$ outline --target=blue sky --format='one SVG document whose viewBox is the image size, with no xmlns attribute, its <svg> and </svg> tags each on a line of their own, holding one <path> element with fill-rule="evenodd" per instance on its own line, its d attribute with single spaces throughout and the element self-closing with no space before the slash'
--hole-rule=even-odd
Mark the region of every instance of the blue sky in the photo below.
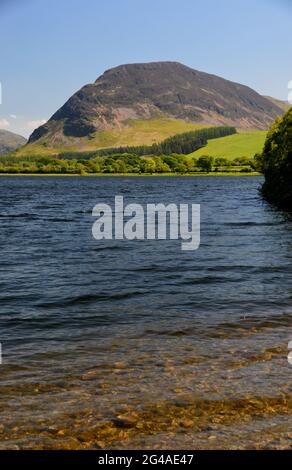
<svg viewBox="0 0 292 470">
<path fill-rule="evenodd" d="M 106 69 L 124 63 L 170 60 L 179 61 L 194 68 L 218 75 L 250 86 L 261 93 L 287 99 L 287 86 L 292 77 L 292 5 L 286 0 L 83 0 L 0 0 L 0 29 L 1 51 L 0 81 L 2 85 L 2 103 L 0 107 L 0 127 L 27 135 L 41 122 L 47 119 L 80 87 L 95 80 Z"/>
</svg>

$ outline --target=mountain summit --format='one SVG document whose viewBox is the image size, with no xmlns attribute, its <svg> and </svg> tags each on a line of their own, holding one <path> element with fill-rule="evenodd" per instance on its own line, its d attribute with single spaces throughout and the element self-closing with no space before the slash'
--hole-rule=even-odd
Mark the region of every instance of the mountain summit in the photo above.
<svg viewBox="0 0 292 470">
<path fill-rule="evenodd" d="M 123 144 L 123 134 L 125 137 L 125 144 L 150 143 L 177 132 L 191 129 L 198 125 L 232 125 L 242 129 L 267 129 L 277 116 L 283 114 L 283 109 L 275 102 L 262 96 L 250 88 L 213 75 L 198 71 L 176 62 L 155 62 L 151 63 L 122 65 L 107 71 L 93 83 L 85 86 L 71 97 L 51 118 L 47 123 L 34 131 L 29 140 L 29 147 L 36 144 L 47 150 L 57 148 L 79 150 Z M 156 132 L 155 125 L 151 126 L 153 120 L 158 130 L 163 122 L 164 130 L 163 136 Z M 140 132 L 140 143 L 137 136 Z"/>
</svg>

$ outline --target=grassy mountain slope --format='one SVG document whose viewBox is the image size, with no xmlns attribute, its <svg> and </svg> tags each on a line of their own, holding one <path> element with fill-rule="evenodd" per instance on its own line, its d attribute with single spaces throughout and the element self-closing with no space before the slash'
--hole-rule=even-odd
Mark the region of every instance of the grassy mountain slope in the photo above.
<svg viewBox="0 0 292 470">
<path fill-rule="evenodd" d="M 27 145 L 17 152 L 18 156 L 41 155 L 52 155 L 70 151 L 92 151 L 103 148 L 125 146 L 150 145 L 154 143 L 158 143 L 165 139 L 174 135 L 210 126 L 162 117 L 156 119 L 129 121 L 128 123 L 129 127 L 102 131 L 93 136 L 89 139 L 80 139 L 72 141 L 72 145 L 49 147 L 43 143 L 36 143 L 32 145 Z"/>
<path fill-rule="evenodd" d="M 263 131 L 257 131 L 253 132 L 244 132 L 229 136 L 209 141 L 207 146 L 191 154 L 196 157 L 199 157 L 203 155 L 209 155 L 215 157 L 224 157 L 230 159 L 238 157 L 253 157 L 257 153 L 261 152 L 264 145 L 267 132 Z"/>
</svg>

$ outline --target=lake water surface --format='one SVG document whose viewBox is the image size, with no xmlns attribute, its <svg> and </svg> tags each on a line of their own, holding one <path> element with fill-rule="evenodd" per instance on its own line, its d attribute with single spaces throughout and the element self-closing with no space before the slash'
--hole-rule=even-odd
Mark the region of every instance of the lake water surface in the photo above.
<svg viewBox="0 0 292 470">
<path fill-rule="evenodd" d="M 0 339 L 3 351 L 3 363 L 0 367 L 0 449 L 52 449 L 137 448 L 148 449 L 292 448 L 292 367 L 287 360 L 287 346 L 292 337 L 292 217 L 262 202 L 258 190 L 263 179 L 256 177 L 0 177 Z M 113 204 L 115 195 L 123 195 L 126 203 L 201 203 L 201 245 L 198 251 L 182 252 L 180 241 L 97 241 L 92 238 L 92 207 L 99 202 Z"/>
</svg>

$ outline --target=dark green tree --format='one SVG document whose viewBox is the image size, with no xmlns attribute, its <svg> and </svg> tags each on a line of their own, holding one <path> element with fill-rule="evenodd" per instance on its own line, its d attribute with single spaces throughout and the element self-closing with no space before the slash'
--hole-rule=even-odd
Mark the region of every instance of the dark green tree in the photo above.
<svg viewBox="0 0 292 470">
<path fill-rule="evenodd" d="M 202 171 L 207 172 L 211 172 L 212 170 L 214 160 L 213 157 L 205 155 L 200 157 L 197 162 L 197 165 Z"/>
<path fill-rule="evenodd" d="M 263 173 L 265 177 L 265 182 L 262 189 L 262 193 L 267 200 L 280 206 L 285 208 L 292 209 L 292 108 L 282 117 L 277 119 L 268 133 L 263 152 L 262 154 L 256 156 L 257 165 Z"/>
</svg>

